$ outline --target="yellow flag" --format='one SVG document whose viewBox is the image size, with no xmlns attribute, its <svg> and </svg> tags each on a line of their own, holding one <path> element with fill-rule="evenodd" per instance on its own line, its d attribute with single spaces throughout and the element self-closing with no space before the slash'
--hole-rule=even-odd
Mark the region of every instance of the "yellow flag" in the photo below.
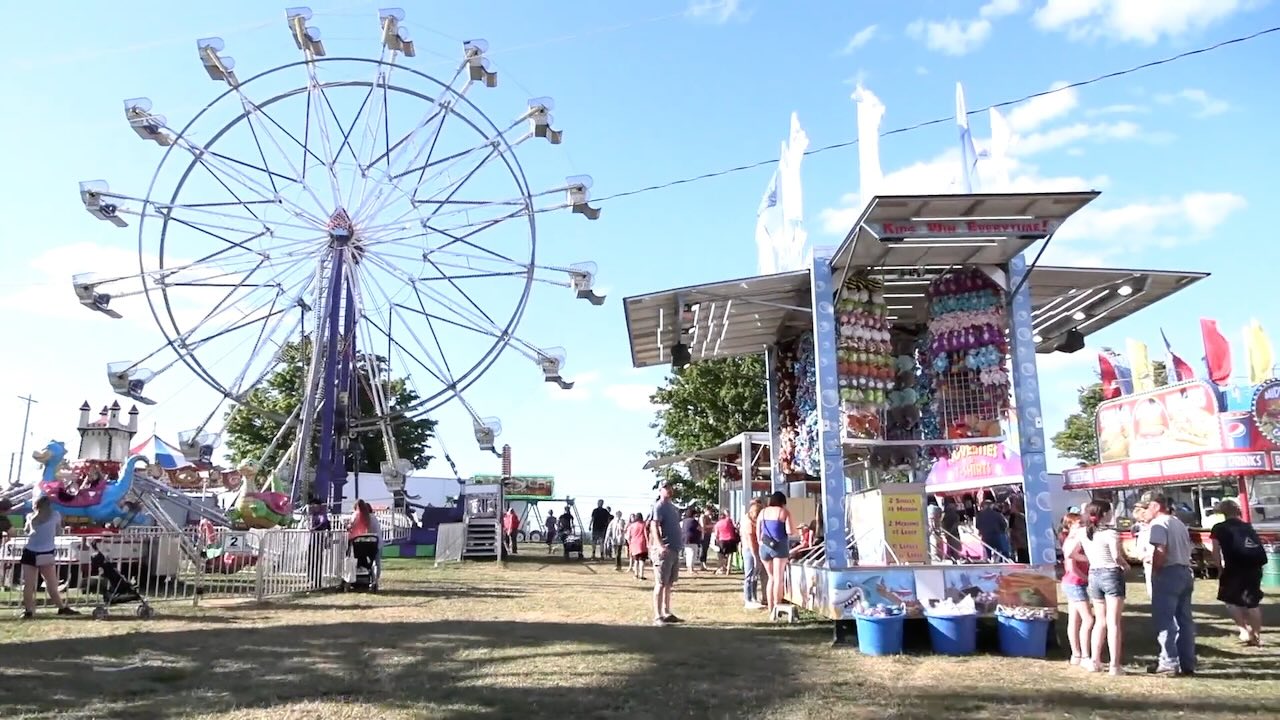
<svg viewBox="0 0 1280 720">
<path fill-rule="evenodd" d="M 1150 359 L 1147 345 L 1143 342 L 1130 338 L 1126 340 L 1128 357 L 1132 374 L 1134 392 L 1136 393 L 1155 389 L 1154 371 Z"/>
<path fill-rule="evenodd" d="M 1263 328 L 1257 320 L 1253 319 L 1244 331 L 1245 337 L 1245 345 L 1248 363 L 1250 384 L 1255 385 L 1272 378 L 1274 362 L 1273 349 Z"/>
</svg>

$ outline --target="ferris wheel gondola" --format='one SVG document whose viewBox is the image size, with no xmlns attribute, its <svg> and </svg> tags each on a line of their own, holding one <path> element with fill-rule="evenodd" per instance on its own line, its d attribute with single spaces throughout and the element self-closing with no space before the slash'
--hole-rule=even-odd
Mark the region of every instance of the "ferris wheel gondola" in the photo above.
<svg viewBox="0 0 1280 720">
<path fill-rule="evenodd" d="M 285 20 L 302 59 L 241 79 L 220 37 L 197 40 L 198 57 L 207 76 L 227 88 L 184 125 L 172 124 L 146 97 L 125 100 L 124 115 L 133 133 L 164 151 L 145 193 L 118 192 L 102 179 L 79 184 L 86 212 L 119 228 L 137 225 L 139 272 L 123 276 L 75 275 L 72 286 L 81 305 L 112 318 L 121 318 L 118 299 L 144 295 L 164 342 L 135 360 L 108 363 L 107 377 L 114 391 L 148 404 L 147 386 L 158 376 L 182 367 L 231 403 L 274 419 L 303 437 L 320 434 L 316 490 L 324 497 L 337 486 L 349 433 L 378 431 L 384 437 L 389 472 L 405 472 L 390 434 L 396 424 L 459 401 L 472 418 L 478 445 L 490 451 L 502 425 L 472 408 L 462 396 L 509 347 L 538 367 L 544 380 L 570 390 L 564 349 L 540 347 L 516 335 L 535 283 L 560 286 L 592 305 L 600 305 L 594 262 L 549 263 L 538 260 L 538 216 L 558 209 L 595 220 L 600 211 L 590 204 L 590 176 L 573 176 L 544 190 L 534 190 L 517 150 L 534 140 L 562 143 L 549 98 L 535 98 L 509 123 L 496 123 L 473 102 L 471 89 L 498 86 L 483 40 L 466 41 L 452 76 L 441 80 L 399 62 L 417 54 L 399 8 L 379 13 L 381 48 L 377 58 L 331 57 L 308 8 L 291 8 Z M 287 417 L 257 402 L 254 391 L 299 348 L 305 371 L 302 408 Z M 183 432 L 191 453 L 206 456 L 218 441 L 215 409 L 201 425 Z M 412 376 L 415 396 L 401 403 L 387 392 L 390 365 Z M 288 452 L 296 498 L 311 457 L 308 442 Z M 355 394 L 371 400 L 373 412 L 356 412 Z"/>
</svg>

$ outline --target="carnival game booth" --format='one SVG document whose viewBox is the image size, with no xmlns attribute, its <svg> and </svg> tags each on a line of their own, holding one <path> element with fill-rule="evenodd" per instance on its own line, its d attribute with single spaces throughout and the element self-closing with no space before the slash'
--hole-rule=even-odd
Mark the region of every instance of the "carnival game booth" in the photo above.
<svg viewBox="0 0 1280 720">
<path fill-rule="evenodd" d="M 1209 531 L 1219 519 L 1212 513 L 1213 504 L 1224 498 L 1237 499 L 1246 519 L 1253 522 L 1265 544 L 1280 544 L 1280 508 L 1275 497 L 1280 493 L 1280 380 L 1271 379 L 1250 389 L 1248 409 L 1232 409 L 1228 396 L 1207 380 L 1191 380 L 1109 400 L 1097 406 L 1096 423 L 1100 464 L 1065 471 L 1065 488 L 1084 491 L 1111 501 L 1118 511 L 1127 553 L 1132 554 L 1131 510 L 1139 493 L 1151 488 L 1162 488 L 1177 515 L 1192 529 L 1198 575 L 1212 574 Z"/>
<path fill-rule="evenodd" d="M 935 603 L 969 597 L 985 613 L 999 605 L 1056 608 L 1056 540 L 1035 353 L 1080 350 L 1086 336 L 1200 278 L 1203 274 L 1035 267 L 1023 253 L 1048 241 L 1070 216 L 1097 197 L 1097 192 L 1069 193 L 875 197 L 837 250 L 817 249 L 807 270 L 677 289 L 625 299 L 633 366 L 648 367 L 759 353 L 767 356 L 772 490 L 787 491 L 786 478 L 798 474 L 820 479 L 820 542 L 793 561 L 788 587 L 790 601 L 837 621 L 837 640 L 843 637 L 858 605 L 900 605 L 917 615 Z M 1002 422 L 1015 397 L 1018 450 L 1031 564 L 936 564 L 929 561 L 924 479 L 937 461 L 951 458 L 957 447 L 998 444 L 1007 440 Z"/>
<path fill-rule="evenodd" d="M 688 453 L 653 458 L 642 467 L 647 471 L 678 464 L 684 465 L 695 480 L 704 479 L 713 474 L 717 482 L 717 505 L 735 519 L 741 517 L 751 499 L 769 494 L 773 490 L 770 448 L 770 434 L 766 432 L 747 432 L 735 436 L 716 446 Z M 821 483 L 816 477 L 794 474 L 785 480 L 789 496 L 798 497 L 818 497 L 821 492 Z"/>
</svg>

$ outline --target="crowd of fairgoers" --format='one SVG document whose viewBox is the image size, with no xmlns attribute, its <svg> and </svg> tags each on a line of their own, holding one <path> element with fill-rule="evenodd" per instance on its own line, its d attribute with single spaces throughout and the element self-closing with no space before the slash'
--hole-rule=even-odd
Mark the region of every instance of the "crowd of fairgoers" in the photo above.
<svg viewBox="0 0 1280 720">
<path fill-rule="evenodd" d="M 796 527 L 782 493 L 752 500 L 742 518 L 736 520 L 711 504 L 678 508 L 672 501 L 672 487 L 662 486 L 659 499 L 650 513 L 625 515 L 598 502 L 589 519 L 592 559 L 612 560 L 621 572 L 625 553 L 632 576 L 644 581 L 647 569 L 654 571 L 654 624 L 663 625 L 681 622 L 671 610 L 671 596 L 680 572 L 730 574 L 735 554 L 742 557 L 744 607 L 771 610 L 784 603 L 785 571 L 791 557 L 814 543 L 815 527 Z M 1062 592 L 1067 602 L 1070 663 L 1085 671 L 1123 674 L 1125 575 L 1130 567 L 1121 546 L 1111 503 L 1099 500 L 1067 513 L 1062 521 L 1060 540 L 1063 554 Z M 1172 512 L 1168 499 L 1158 492 L 1146 492 L 1133 510 L 1138 536 L 1137 551 L 1142 563 L 1159 650 L 1158 660 L 1146 669 L 1155 674 L 1192 675 L 1196 672 L 1195 625 L 1191 607 L 1193 586 L 1192 543 L 1188 527 Z M 1220 568 L 1218 597 L 1237 626 L 1241 645 L 1257 647 L 1262 644 L 1262 576 L 1267 557 L 1256 530 L 1242 518 L 1239 504 L 1229 499 L 1218 502 L 1213 511 L 1223 519 L 1211 529 L 1216 565 Z M 567 557 L 578 530 L 570 507 L 560 517 L 549 512 L 543 536 L 549 554 L 559 537 Z M 515 553 L 520 519 L 510 509 L 503 519 L 506 552 Z M 940 520 L 931 515 L 931 525 L 942 531 Z"/>
</svg>

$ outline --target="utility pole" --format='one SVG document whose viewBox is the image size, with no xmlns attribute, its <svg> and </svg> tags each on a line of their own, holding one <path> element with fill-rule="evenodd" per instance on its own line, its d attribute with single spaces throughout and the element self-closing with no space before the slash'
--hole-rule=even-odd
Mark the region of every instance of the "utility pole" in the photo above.
<svg viewBox="0 0 1280 720">
<path fill-rule="evenodd" d="M 31 406 L 38 402 L 28 394 L 28 396 L 18 396 L 18 398 L 26 403 L 26 408 L 21 439 L 15 484 L 20 484 L 22 475 L 22 469 L 25 456 L 25 442 L 27 438 Z"/>
</svg>

